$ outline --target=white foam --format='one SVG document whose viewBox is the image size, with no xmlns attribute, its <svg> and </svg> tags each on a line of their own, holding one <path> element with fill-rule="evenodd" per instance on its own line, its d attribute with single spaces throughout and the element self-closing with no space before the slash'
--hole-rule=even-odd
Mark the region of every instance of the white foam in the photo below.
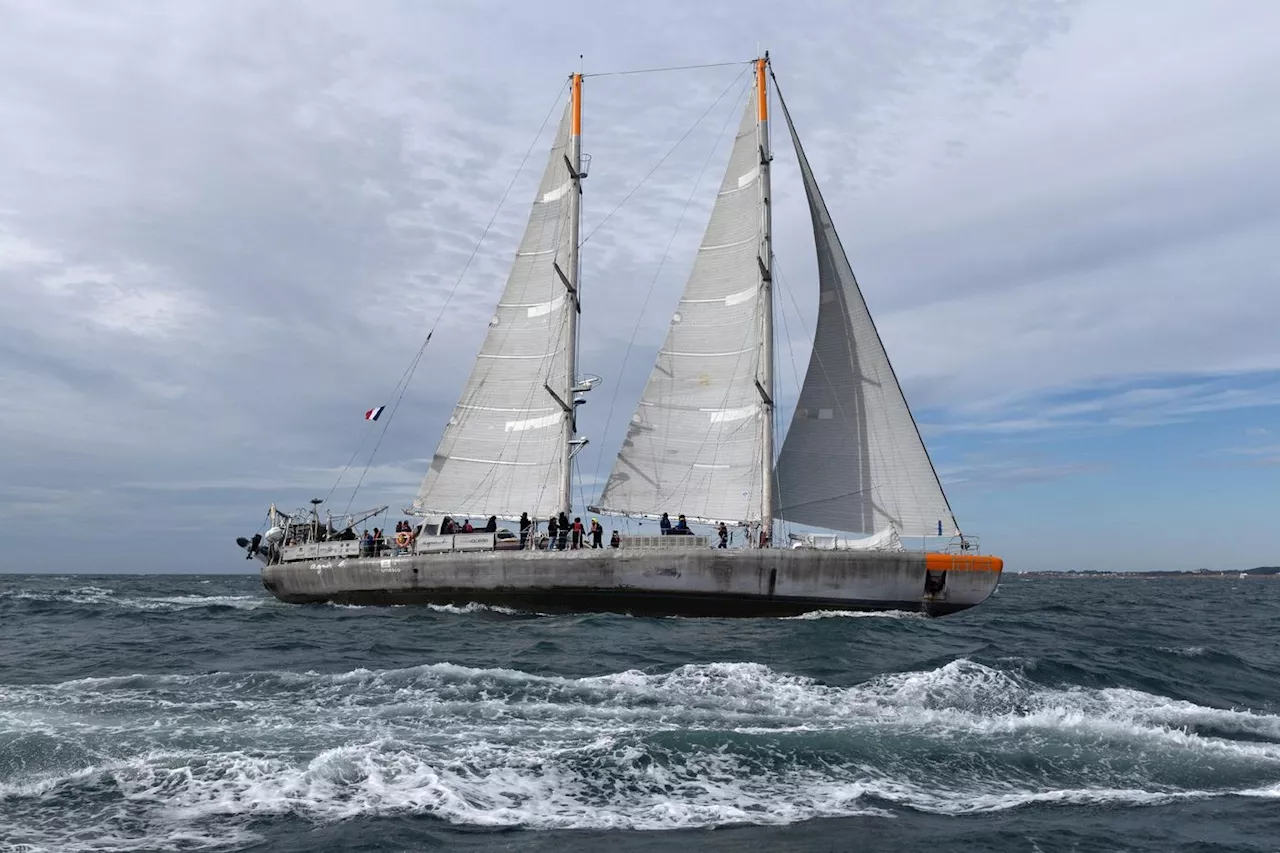
<svg viewBox="0 0 1280 853">
<path fill-rule="evenodd" d="M 1280 716 L 1202 706 L 1132 690 L 1053 689 L 963 658 L 933 670 L 882 675 L 861 684 L 837 687 L 749 662 L 692 664 L 666 672 L 624 671 L 581 679 L 442 663 L 387 670 L 136 675 L 0 688 L 0 730 L 17 738 L 52 737 L 93 766 L 33 771 L 0 784 L 0 797 L 25 839 L 58 839 L 66 826 L 97 826 L 121 809 L 158 839 L 189 831 L 209 843 L 245 831 L 258 816 L 287 814 L 321 822 L 385 813 L 421 814 L 479 827 L 672 829 L 741 823 L 780 824 L 820 817 L 889 814 L 884 805 L 947 814 L 1000 811 L 1029 803 L 1142 804 L 1223 796 L 1280 797 L 1280 742 Z"/>
<path fill-rule="evenodd" d="M 832 618 L 876 618 L 899 619 L 927 619 L 926 615 L 918 612 L 898 611 L 860 611 L 818 610 L 791 617 L 782 617 L 787 620 L 814 620 Z"/>
<path fill-rule="evenodd" d="M 428 604 L 427 607 L 432 611 L 452 614 L 456 615 L 471 614 L 482 612 L 492 612 L 507 615 L 521 615 L 527 612 L 499 605 L 489 605 L 472 602 L 463 606 Z"/>
<path fill-rule="evenodd" d="M 91 605 L 148 611 L 176 611 L 217 606 L 228 607 L 241 610 L 252 610 L 280 604 L 275 599 L 265 594 L 235 595 L 183 595 L 144 597 L 118 596 L 114 590 L 100 587 L 88 586 L 41 590 L 12 590 L 0 591 L 0 599 Z"/>
<path fill-rule="evenodd" d="M 1207 654 L 1206 648 L 1202 646 L 1174 647 L 1158 646 L 1157 650 L 1185 657 L 1201 657 Z"/>
</svg>

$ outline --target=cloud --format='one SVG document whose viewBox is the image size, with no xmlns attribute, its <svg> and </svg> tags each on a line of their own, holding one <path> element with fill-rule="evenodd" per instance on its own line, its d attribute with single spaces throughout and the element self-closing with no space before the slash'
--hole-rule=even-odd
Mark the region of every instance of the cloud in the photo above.
<svg viewBox="0 0 1280 853">
<path fill-rule="evenodd" d="M 784 93 L 911 403 L 952 454 L 941 467 L 978 476 L 960 443 L 968 435 L 1027 436 L 1050 430 L 1128 429 L 1274 405 L 1280 357 L 1271 319 L 1280 314 L 1275 212 L 1277 127 L 1269 119 L 1280 85 L 1270 69 L 1277 10 L 1156 4 L 992 3 L 798 3 L 787 15 L 764 3 L 735 4 L 731 15 L 693 3 L 650 3 L 570 15 L 549 4 L 172 4 L 160 10 L 121 3 L 6 4 L 0 40 L 0 288 L 10 309 L 0 316 L 1 509 L 35 526 L 44 516 L 75 517 L 86 541 L 169 525 L 218 544 L 257 519 L 263 500 L 304 501 L 384 437 L 366 482 L 369 502 L 402 505 L 412 493 L 468 371 L 521 231 L 547 139 L 533 140 L 581 52 L 587 72 L 749 59 L 764 20 Z M 652 75 L 587 79 L 585 231 L 593 230 L 665 155 L 670 155 L 583 248 L 583 370 L 606 377 L 581 416 L 590 441 L 578 469 L 593 488 L 607 472 L 697 247 L 738 107 L 739 67 Z M 774 217 L 786 335 L 777 352 L 803 374 L 815 290 L 806 204 L 781 123 L 775 121 Z M 983 477 L 1069 476 L 1071 464 L 1027 458 Z M 432 325 L 437 331 L 403 400 L 397 381 Z M 358 417 L 370 405 L 401 402 L 386 435 Z"/>
<path fill-rule="evenodd" d="M 975 455 L 967 458 L 956 465 L 938 469 L 938 474 L 945 488 L 961 484 L 982 488 L 994 488 L 1051 482 L 1083 474 L 1102 472 L 1110 467 L 1104 462 L 1080 462 L 1060 463 L 1006 458 L 984 458 Z"/>
<path fill-rule="evenodd" d="M 1268 373 L 1213 377 L 1173 377 L 1132 381 L 1121 379 L 1069 389 L 998 397 L 978 403 L 951 407 L 947 423 L 927 423 L 927 433 L 935 435 L 951 433 L 1019 434 L 1051 431 L 1057 433 L 1094 433 L 1184 423 L 1215 413 L 1265 409 L 1280 406 L 1280 378 Z"/>
</svg>

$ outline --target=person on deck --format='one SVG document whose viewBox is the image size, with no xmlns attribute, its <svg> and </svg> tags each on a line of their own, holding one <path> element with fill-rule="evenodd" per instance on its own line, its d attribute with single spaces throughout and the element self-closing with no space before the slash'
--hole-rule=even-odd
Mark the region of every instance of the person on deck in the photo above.
<svg viewBox="0 0 1280 853">
<path fill-rule="evenodd" d="M 727 549 L 728 538 L 729 534 L 725 523 L 721 522 L 718 528 L 718 533 L 719 541 L 718 548 L 723 549 Z"/>
<path fill-rule="evenodd" d="M 574 551 L 583 547 L 585 529 L 580 517 L 575 517 L 571 527 L 572 535 L 572 542 L 571 547 Z"/>
<path fill-rule="evenodd" d="M 671 528 L 671 523 L 668 515 L 665 511 L 661 517 L 659 524 L 660 530 L 660 535 L 669 535 Z"/>
<path fill-rule="evenodd" d="M 675 528 L 675 533 L 683 535 L 690 533 L 686 518 L 684 514 L 680 514 Z"/>
<path fill-rule="evenodd" d="M 610 543 L 610 547 L 615 548 L 620 547 L 620 535 L 618 530 L 613 530 L 612 533 Z"/>
<path fill-rule="evenodd" d="M 560 512 L 558 522 L 558 550 L 567 550 L 568 539 L 570 532 L 570 523 L 566 512 Z"/>
<path fill-rule="evenodd" d="M 465 534 L 474 532 L 474 528 L 469 519 L 466 519 L 463 524 L 462 531 Z"/>
<path fill-rule="evenodd" d="M 495 515 L 491 515 L 486 523 L 485 532 L 493 533 L 497 531 L 497 520 Z"/>
<path fill-rule="evenodd" d="M 591 535 L 592 549 L 598 549 L 602 547 L 603 529 L 597 518 L 592 518 L 590 533 Z"/>
<path fill-rule="evenodd" d="M 558 524 L 558 519 L 553 513 L 548 520 L 548 550 L 557 550 Z"/>
<path fill-rule="evenodd" d="M 527 512 L 523 512 L 519 521 L 520 539 L 520 549 L 526 549 L 531 525 L 531 521 Z"/>
</svg>

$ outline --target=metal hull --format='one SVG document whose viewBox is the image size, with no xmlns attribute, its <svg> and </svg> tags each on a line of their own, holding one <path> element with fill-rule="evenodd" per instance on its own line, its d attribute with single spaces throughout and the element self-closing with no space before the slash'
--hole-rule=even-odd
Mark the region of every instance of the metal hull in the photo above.
<svg viewBox="0 0 1280 853">
<path fill-rule="evenodd" d="M 819 610 L 904 610 L 938 616 L 980 605 L 997 588 L 1003 564 L 998 558 L 905 552 L 877 553 L 797 549 L 731 550 L 603 549 L 562 552 L 522 551 L 432 554 L 292 562 L 265 566 L 262 571 L 263 584 L 276 598 L 293 603 L 333 603 L 366 605 L 487 604 L 543 613 L 606 612 L 651 616 L 736 617 L 791 616 Z"/>
</svg>

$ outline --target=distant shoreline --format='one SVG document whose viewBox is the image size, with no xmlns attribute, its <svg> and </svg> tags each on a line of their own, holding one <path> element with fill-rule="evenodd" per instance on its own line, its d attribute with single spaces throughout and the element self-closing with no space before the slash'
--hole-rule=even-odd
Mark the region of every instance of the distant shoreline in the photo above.
<svg viewBox="0 0 1280 853">
<path fill-rule="evenodd" d="M 1241 576 L 1267 579 L 1280 578 L 1280 567 L 1260 567 L 1244 570 L 1208 569 L 1186 570 L 1116 571 L 1088 570 L 1067 570 L 1008 572 L 1007 574 L 1023 577 L 1044 577 L 1067 578 L 1095 577 L 1136 578 L 1164 578 L 1179 577 L 1202 578 L 1240 578 Z"/>
</svg>

